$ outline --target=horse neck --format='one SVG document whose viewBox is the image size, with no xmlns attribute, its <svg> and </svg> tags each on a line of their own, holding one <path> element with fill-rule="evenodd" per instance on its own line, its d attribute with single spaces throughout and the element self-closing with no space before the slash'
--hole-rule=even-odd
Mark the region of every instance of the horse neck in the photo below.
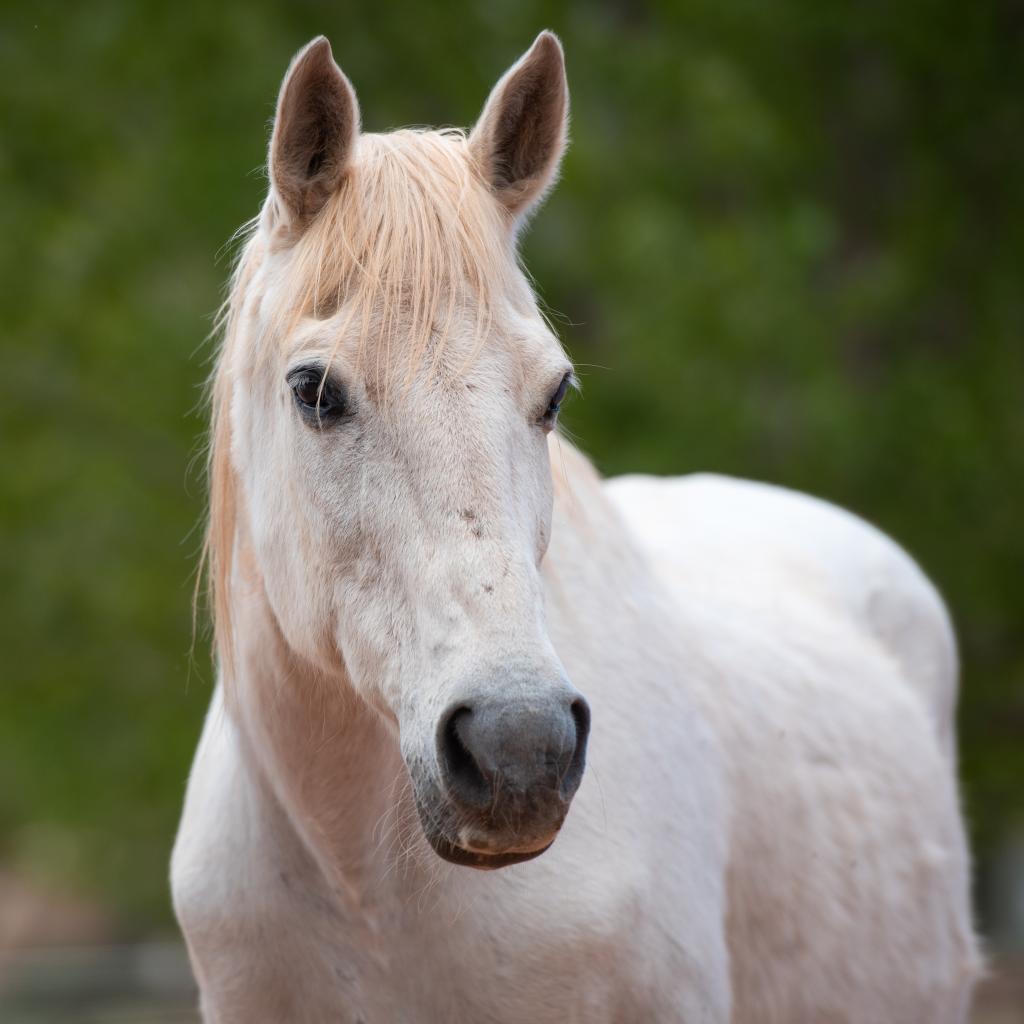
<svg viewBox="0 0 1024 1024">
<path fill-rule="evenodd" d="M 415 826 L 415 811 L 395 732 L 352 689 L 343 671 L 329 679 L 294 653 L 285 640 L 251 559 L 242 549 L 231 597 L 237 658 L 233 676 L 225 685 L 227 707 L 244 737 L 249 758 L 324 873 L 345 892 L 370 890 L 388 869 L 392 858 L 404 854 Z"/>
</svg>

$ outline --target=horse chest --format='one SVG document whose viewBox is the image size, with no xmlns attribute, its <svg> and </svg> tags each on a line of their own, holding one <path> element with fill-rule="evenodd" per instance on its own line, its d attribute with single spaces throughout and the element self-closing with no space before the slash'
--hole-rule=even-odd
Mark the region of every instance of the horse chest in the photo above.
<svg viewBox="0 0 1024 1024">
<path fill-rule="evenodd" d="M 607 943 L 582 934 L 575 943 L 544 920 L 522 920 L 514 930 L 507 928 L 507 915 L 492 903 L 467 907 L 427 893 L 417 903 L 400 907 L 378 907 L 363 918 L 338 927 L 330 960 L 329 985 L 338 992 L 338 1005 L 350 1007 L 352 1024 L 410 1024 L 430 1020 L 470 1024 L 486 1021 L 496 1024 L 562 1024 L 576 1020 L 600 1024 L 620 1019 L 614 1007 L 620 1004 L 621 972 L 611 966 L 622 957 Z"/>
</svg>

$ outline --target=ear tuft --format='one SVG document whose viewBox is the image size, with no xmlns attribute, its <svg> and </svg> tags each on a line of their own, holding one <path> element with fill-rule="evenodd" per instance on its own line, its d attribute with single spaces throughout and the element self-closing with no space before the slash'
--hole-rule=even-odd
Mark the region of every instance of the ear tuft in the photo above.
<svg viewBox="0 0 1024 1024">
<path fill-rule="evenodd" d="M 567 139 L 568 119 L 568 91 L 562 47 L 556 36 L 549 31 L 543 31 L 528 52 L 508 70 L 494 88 L 472 133 L 470 142 L 479 165 L 495 195 L 515 218 L 521 217 L 540 201 L 554 182 Z"/>
<path fill-rule="evenodd" d="M 269 165 L 271 183 L 288 220 L 301 228 L 311 220 L 340 186 L 348 170 L 353 148 L 359 129 L 359 111 L 353 87 L 334 61 L 329 41 L 321 35 L 296 54 L 284 79 L 279 96 L 270 146 Z"/>
</svg>

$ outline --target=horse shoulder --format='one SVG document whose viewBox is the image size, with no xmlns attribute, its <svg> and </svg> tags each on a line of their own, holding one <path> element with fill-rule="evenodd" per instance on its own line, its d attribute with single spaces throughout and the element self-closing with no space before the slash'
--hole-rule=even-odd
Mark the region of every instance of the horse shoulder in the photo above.
<svg viewBox="0 0 1024 1024">
<path fill-rule="evenodd" d="M 844 1006 L 858 1005 L 865 1019 L 962 1021 L 979 960 L 967 901 L 969 867 L 953 771 L 952 706 L 956 690 L 955 653 L 948 618 L 934 590 L 906 554 L 868 524 L 822 502 L 763 485 L 701 476 L 676 480 L 626 478 L 609 482 L 606 490 L 647 555 L 648 564 L 678 605 L 680 632 L 693 655 L 687 677 L 728 753 L 733 824 L 729 860 L 729 936 L 736 1021 L 848 1020 Z"/>
<path fill-rule="evenodd" d="M 736 622 L 714 639 L 708 653 L 719 670 L 705 701 L 729 750 L 735 810 L 729 870 L 729 927 L 737 1021 L 848 1020 L 843 1007 L 857 1006 L 865 1019 L 959 1021 L 979 964 L 967 897 L 969 866 L 954 777 L 920 699 L 899 681 L 896 666 L 879 648 L 866 645 L 850 622 L 810 611 L 796 623 L 788 606 L 747 615 L 735 610 Z M 710 602 L 699 609 L 709 620 L 721 620 L 734 606 Z"/>
<path fill-rule="evenodd" d="M 900 677 L 923 699 L 947 758 L 954 759 L 954 719 L 958 685 L 958 660 L 954 632 L 942 597 L 912 558 L 889 537 L 859 517 L 826 501 L 772 485 L 702 473 L 672 479 L 634 475 L 607 480 L 604 488 L 650 557 L 654 568 L 670 586 L 724 593 L 750 601 L 775 602 L 782 593 L 802 596 L 846 618 L 897 663 Z"/>
</svg>

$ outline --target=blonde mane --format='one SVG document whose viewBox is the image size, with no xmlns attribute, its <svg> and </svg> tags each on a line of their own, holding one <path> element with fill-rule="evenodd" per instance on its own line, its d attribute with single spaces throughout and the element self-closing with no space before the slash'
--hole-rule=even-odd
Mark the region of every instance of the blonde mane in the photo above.
<svg viewBox="0 0 1024 1024">
<path fill-rule="evenodd" d="M 301 320 L 339 318 L 336 347 L 351 330 L 357 329 L 359 359 L 383 380 L 396 357 L 405 360 L 408 378 L 428 358 L 432 369 L 443 355 L 453 317 L 462 304 L 472 302 L 477 320 L 474 335 L 481 343 L 487 334 L 496 298 L 522 287 L 508 213 L 493 199 L 461 130 L 431 131 L 405 129 L 386 134 L 360 136 L 352 167 L 341 187 L 297 239 L 283 219 L 273 192 L 262 216 L 243 229 L 241 249 L 216 329 L 222 339 L 210 385 L 211 423 L 208 463 L 209 513 L 198 584 L 206 577 L 214 628 L 214 647 L 220 666 L 230 675 L 233 647 L 229 585 L 234 562 L 239 498 L 231 459 L 230 404 L 236 369 L 242 359 L 255 360 L 270 353 L 268 342 L 285 343 Z M 262 312 L 263 331 L 251 331 L 253 298 L 265 278 L 260 272 L 272 258 L 280 262 L 279 294 L 290 297 L 270 313 Z"/>
</svg>

